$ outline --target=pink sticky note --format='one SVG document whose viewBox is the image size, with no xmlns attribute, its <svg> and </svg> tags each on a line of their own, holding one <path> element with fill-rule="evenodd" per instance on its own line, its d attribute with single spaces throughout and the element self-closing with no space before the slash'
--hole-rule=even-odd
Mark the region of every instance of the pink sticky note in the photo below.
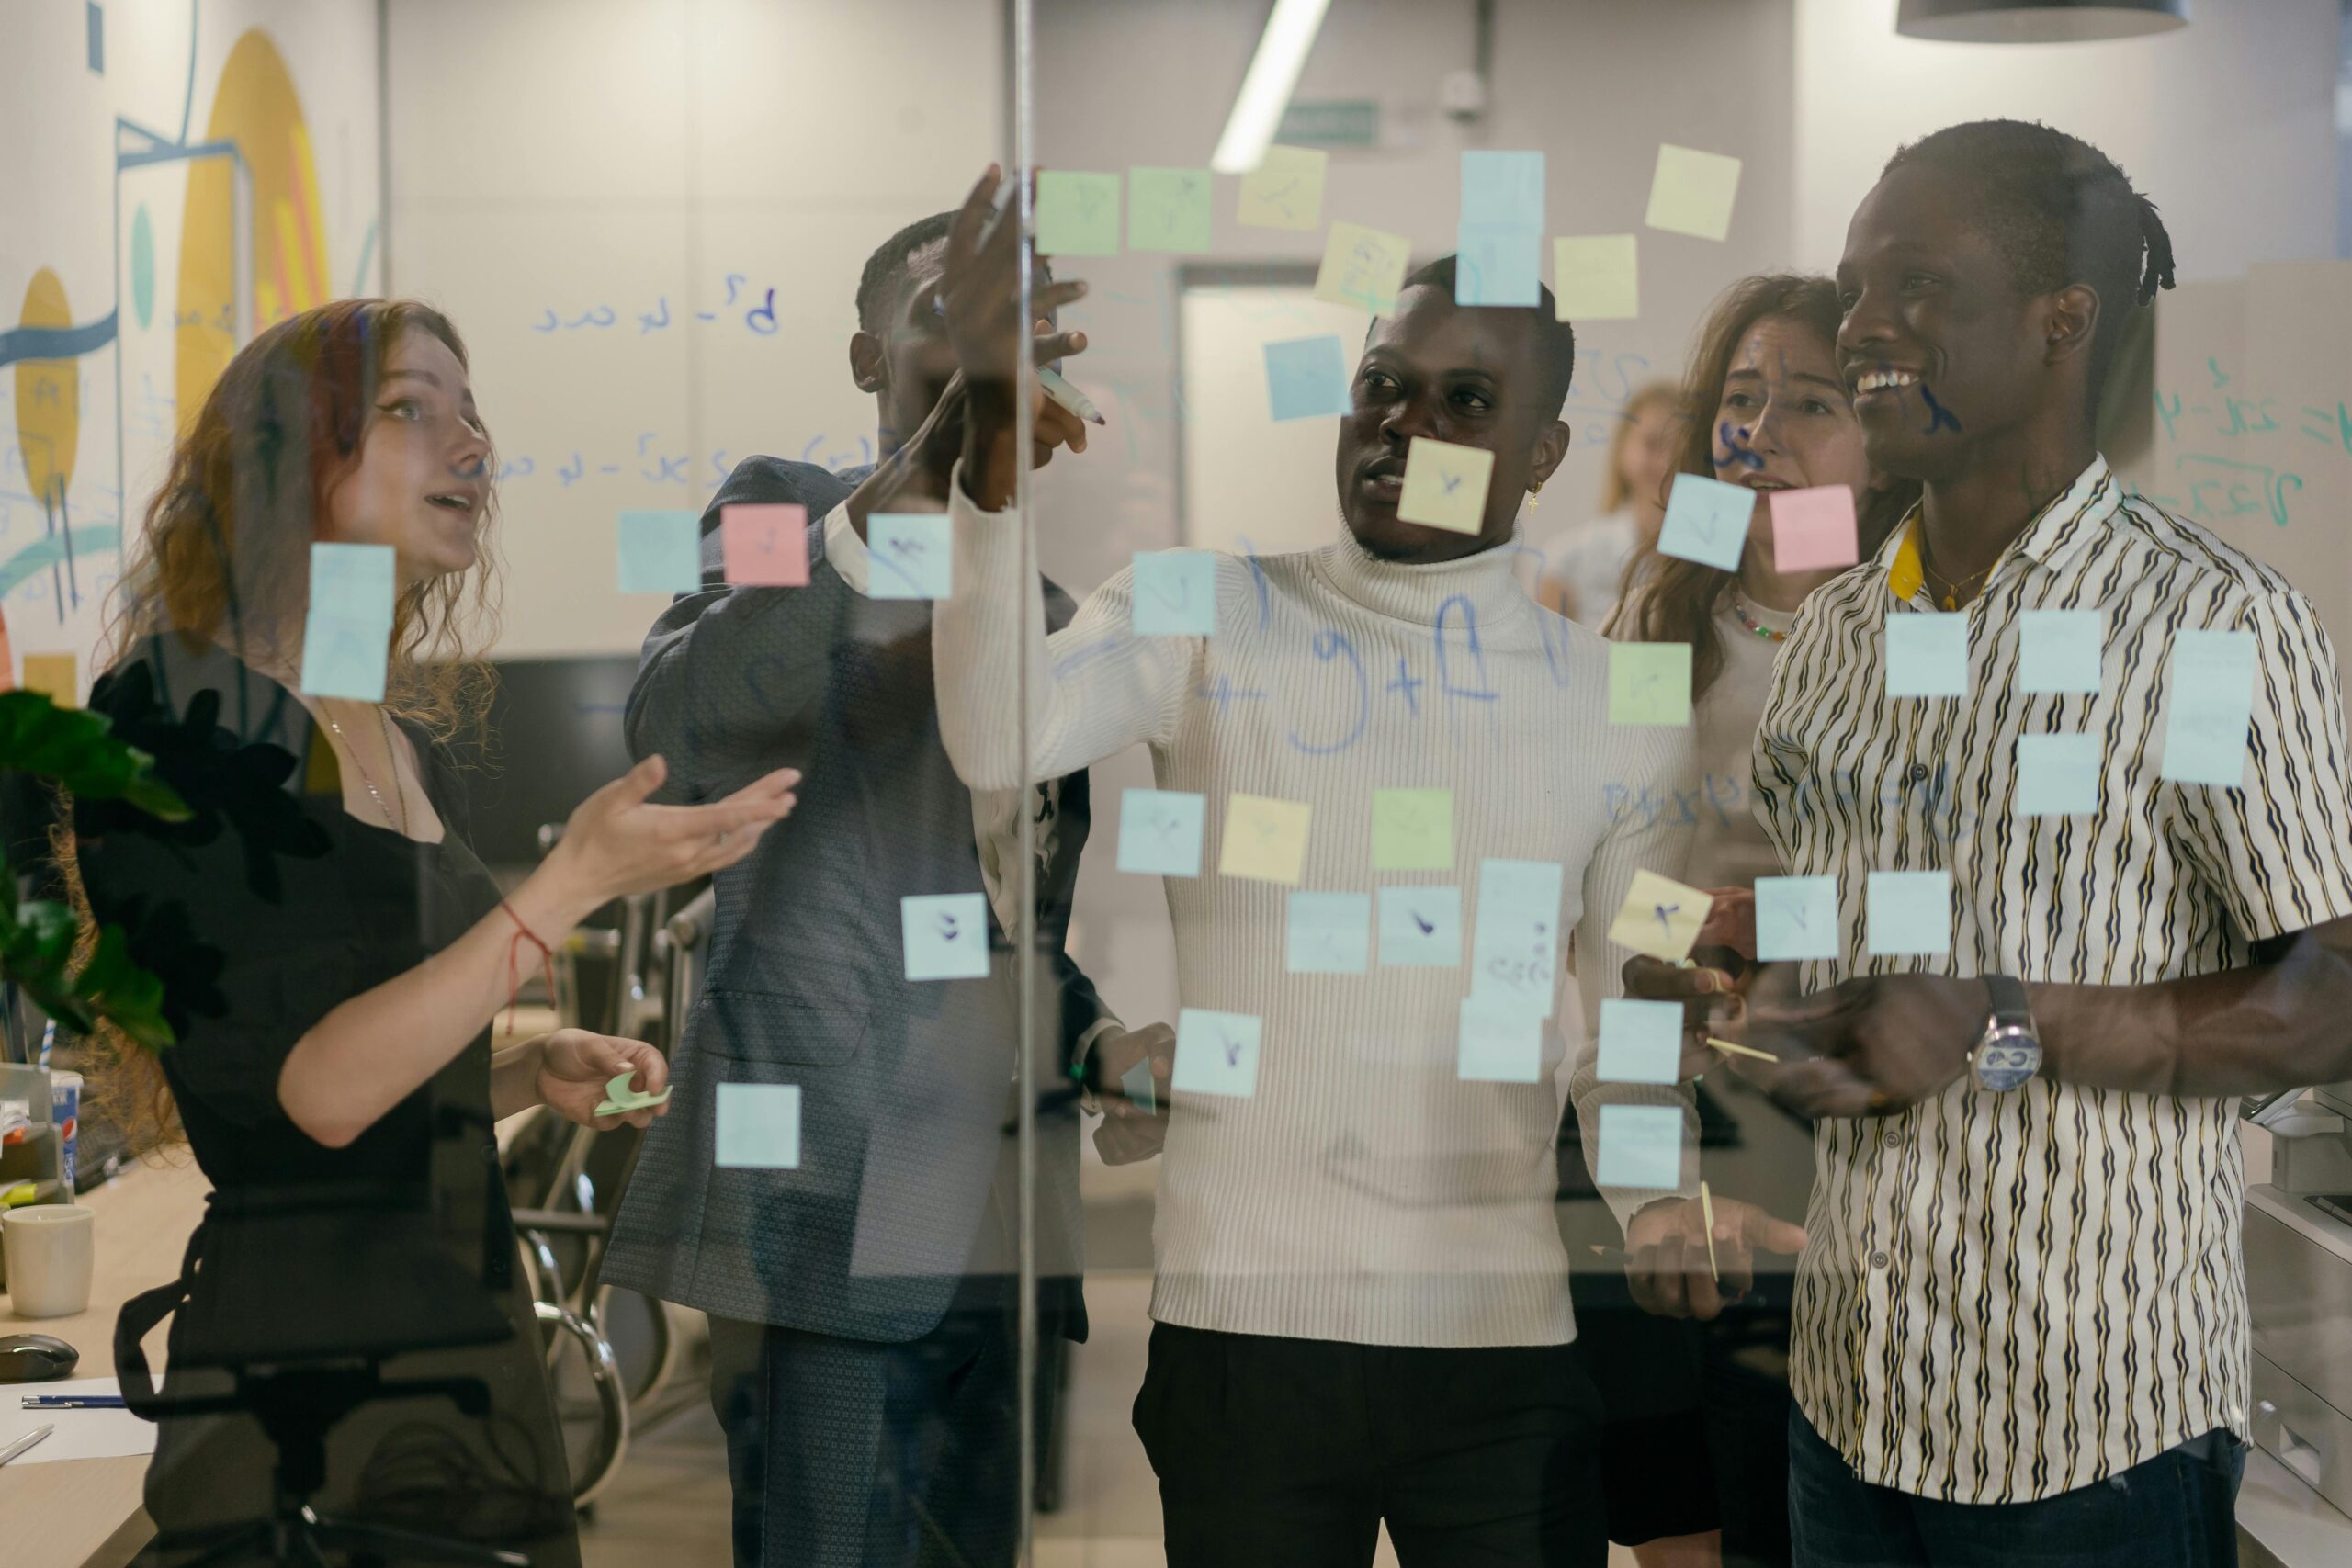
<svg viewBox="0 0 2352 1568">
<path fill-rule="evenodd" d="M 1851 566 L 1860 559 L 1853 493 L 1849 487 L 1841 484 L 1768 492 L 1774 532 L 1774 567 L 1781 572 Z"/>
<path fill-rule="evenodd" d="M 800 586 L 808 584 L 808 512 L 802 504 L 727 504 L 720 513 L 725 579 L 731 585 Z"/>
</svg>

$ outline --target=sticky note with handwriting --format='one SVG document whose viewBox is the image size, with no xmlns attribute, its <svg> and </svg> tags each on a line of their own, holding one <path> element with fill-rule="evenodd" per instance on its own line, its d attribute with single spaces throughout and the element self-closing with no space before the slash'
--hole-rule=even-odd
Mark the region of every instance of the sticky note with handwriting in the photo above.
<svg viewBox="0 0 2352 1568">
<path fill-rule="evenodd" d="M 1295 231 L 1311 231 L 1320 225 L 1329 154 L 1324 150 L 1270 145 L 1256 168 L 1241 176 L 1236 217 L 1239 225 Z"/>
<path fill-rule="evenodd" d="M 1361 308 L 1377 314 L 1392 313 L 1408 265 L 1411 243 L 1406 237 L 1351 223 L 1334 221 L 1330 226 L 1312 297 L 1332 303 Z"/>
<path fill-rule="evenodd" d="M 1951 880 L 1948 872 L 1870 872 L 1866 887 L 1867 948 L 1871 956 L 1944 954 L 1951 948 Z"/>
<path fill-rule="evenodd" d="M 1494 458 L 1493 452 L 1417 435 L 1410 438 L 1397 514 L 1403 521 L 1474 536 L 1481 531 Z"/>
<path fill-rule="evenodd" d="M 1457 886 L 1389 886 L 1377 888 L 1380 942 L 1379 961 L 1382 967 L 1454 967 L 1462 962 L 1461 892 Z"/>
<path fill-rule="evenodd" d="M 1598 1081 L 1672 1084 L 1679 1081 L 1684 1011 L 1679 1003 L 1609 998 L 1601 1002 L 1596 1068 Z"/>
<path fill-rule="evenodd" d="M 1035 195 L 1035 245 L 1039 253 L 1051 256 L 1117 254 L 1119 248 L 1120 175 L 1115 173 L 1047 169 L 1036 174 Z"/>
<path fill-rule="evenodd" d="M 1455 293 L 1456 304 L 1472 307 L 1525 307 L 1540 304 L 1543 236 L 1540 229 L 1464 222 L 1457 228 Z"/>
<path fill-rule="evenodd" d="M 1555 237 L 1553 251 L 1555 310 L 1556 319 L 1575 322 L 1635 319 L 1639 312 L 1637 236 L 1629 233 Z"/>
<path fill-rule="evenodd" d="M 48 695 L 58 708 L 72 708 L 78 705 L 78 685 L 76 656 L 69 651 L 61 653 L 26 653 L 22 659 L 22 678 L 19 683 L 22 689 Z"/>
<path fill-rule="evenodd" d="M 1758 494 L 1751 489 L 1679 470 L 1672 476 L 1667 510 L 1657 546 L 1662 553 L 1707 564 L 1725 571 L 1738 570 Z"/>
<path fill-rule="evenodd" d="M 1968 675 L 1968 615 L 1963 612 L 1919 612 L 1896 609 L 1885 615 L 1885 694 L 1891 697 L 1951 698 L 1966 694 Z"/>
<path fill-rule="evenodd" d="M 714 1164 L 726 1168 L 797 1168 L 801 1160 L 800 1116 L 801 1092 L 799 1085 L 721 1082 L 717 1085 Z"/>
<path fill-rule="evenodd" d="M 1642 953 L 1675 963 L 1688 957 L 1712 906 L 1711 895 L 1648 871 L 1636 871 L 1623 902 L 1614 917 L 1608 934 L 1611 940 Z"/>
<path fill-rule="evenodd" d="M 1369 966 L 1372 896 L 1363 893 L 1301 890 L 1287 896 L 1285 970 L 1294 974 L 1365 974 Z"/>
<path fill-rule="evenodd" d="M 1311 815 L 1310 804 L 1237 793 L 1228 796 L 1220 852 L 1219 874 L 1297 886 L 1302 874 Z"/>
<path fill-rule="evenodd" d="M 952 525 L 944 513 L 872 513 L 867 520 L 867 597 L 879 600 L 939 600 L 953 594 Z"/>
<path fill-rule="evenodd" d="M 2168 709 L 2160 773 L 2168 781 L 2232 787 L 2243 784 L 2257 654 L 2255 634 L 2240 631 L 2184 630 L 2175 634 L 2169 661 Z"/>
<path fill-rule="evenodd" d="M 380 703 L 384 696 L 390 640 L 394 622 L 395 551 L 390 546 L 314 542 L 310 553 L 310 588 L 300 681 L 301 692 L 313 695 Z"/>
<path fill-rule="evenodd" d="M 1194 1093 L 1247 1099 L 1254 1095 L 1262 1038 L 1262 1021 L 1258 1016 L 1183 1007 L 1180 1010 L 1171 1088 L 1178 1094 Z"/>
<path fill-rule="evenodd" d="M 1212 249 L 1212 174 L 1207 168 L 1132 166 L 1128 173 L 1128 246 L 1132 251 L 1204 254 Z"/>
<path fill-rule="evenodd" d="M 1560 863 L 1488 858 L 1479 863 L 1473 951 L 1472 995 L 1547 1018 L 1554 1012 L 1560 969 L 1559 932 L 1565 871 Z"/>
<path fill-rule="evenodd" d="M 1444 788 L 1383 788 L 1373 791 L 1373 869 L 1382 871 L 1450 870 L 1453 865 L 1452 791 Z"/>
<path fill-rule="evenodd" d="M 1683 1113 L 1679 1106 L 1604 1104 L 1600 1110 L 1595 1180 L 1599 1186 L 1634 1189 L 1676 1189 L 1681 1184 Z"/>
<path fill-rule="evenodd" d="M 2017 744 L 2018 811 L 2022 816 L 2093 815 L 2098 810 L 2101 766 L 2099 737 L 2083 733 L 2052 733 L 2020 736 Z"/>
<path fill-rule="evenodd" d="M 1608 644 L 1609 720 L 1610 724 L 1683 727 L 1691 724 L 1692 650 L 1690 644 L 1611 642 Z"/>
<path fill-rule="evenodd" d="M 698 514 L 684 510 L 632 510 L 620 512 L 616 535 L 619 590 L 623 592 L 693 593 L 700 589 Z"/>
<path fill-rule="evenodd" d="M 1763 962 L 1838 958 L 1840 939 L 1837 881 L 1833 875 L 1758 876 L 1754 885 L 1758 958 Z"/>
<path fill-rule="evenodd" d="M 1142 874 L 1192 877 L 1200 874 L 1205 801 L 1200 794 L 1133 788 L 1123 790 L 1116 864 L 1120 871 Z"/>
<path fill-rule="evenodd" d="M 988 914 L 984 894 L 972 893 L 904 897 L 900 899 L 905 976 L 910 981 L 986 977 L 989 973 Z"/>
<path fill-rule="evenodd" d="M 1458 1080 L 1535 1084 L 1544 1077 L 1542 1046 L 1544 1019 L 1521 1008 L 1474 995 L 1462 999 L 1458 1007 L 1457 1074 Z"/>
<path fill-rule="evenodd" d="M 729 584 L 751 586 L 805 586 L 808 581 L 808 518 L 806 506 L 788 503 L 729 503 L 720 509 L 724 578 Z"/>
<path fill-rule="evenodd" d="M 1276 421 L 1345 414 L 1351 411 L 1351 384 L 1344 344 L 1335 333 L 1300 339 L 1269 342 L 1263 345 L 1272 416 Z"/>
<path fill-rule="evenodd" d="M 2019 646 L 2017 671 L 2018 691 L 2030 694 L 2081 693 L 2097 694 L 2103 688 L 2103 612 L 2093 610 L 2025 610 L 2018 615 Z"/>
<path fill-rule="evenodd" d="M 1137 552 L 1132 558 L 1132 628 L 1138 637 L 1213 637 L 1216 629 L 1216 568 L 1215 552 L 1198 548 Z"/>
<path fill-rule="evenodd" d="M 1663 142 L 1659 147 L 1645 218 L 1647 227 L 1719 242 L 1725 238 L 1733 210 L 1741 167 L 1740 159 Z"/>
<path fill-rule="evenodd" d="M 1773 531 L 1775 570 L 1805 571 L 1851 566 L 1859 561 L 1859 542 L 1853 490 L 1843 483 L 1768 492 Z"/>
</svg>

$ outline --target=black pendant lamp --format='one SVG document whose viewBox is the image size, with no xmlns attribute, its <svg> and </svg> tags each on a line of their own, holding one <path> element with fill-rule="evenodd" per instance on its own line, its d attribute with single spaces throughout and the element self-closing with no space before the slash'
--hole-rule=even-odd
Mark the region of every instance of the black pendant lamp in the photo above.
<svg viewBox="0 0 2352 1568">
<path fill-rule="evenodd" d="M 2172 30 L 2188 23 L 2188 0 L 1901 0 L 1895 28 L 1901 36 L 1934 40 L 1992 43 L 2052 43 L 2134 38 Z"/>
</svg>

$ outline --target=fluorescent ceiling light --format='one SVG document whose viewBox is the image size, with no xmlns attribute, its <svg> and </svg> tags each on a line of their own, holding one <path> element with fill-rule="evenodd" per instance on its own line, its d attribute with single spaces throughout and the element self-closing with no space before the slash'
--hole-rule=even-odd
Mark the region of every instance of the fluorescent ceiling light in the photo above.
<svg viewBox="0 0 2352 1568">
<path fill-rule="evenodd" d="M 1312 47 L 1331 0 L 1276 0 L 1213 156 L 1210 167 L 1223 174 L 1243 174 L 1258 167 L 1286 108 L 1306 57 Z"/>
</svg>

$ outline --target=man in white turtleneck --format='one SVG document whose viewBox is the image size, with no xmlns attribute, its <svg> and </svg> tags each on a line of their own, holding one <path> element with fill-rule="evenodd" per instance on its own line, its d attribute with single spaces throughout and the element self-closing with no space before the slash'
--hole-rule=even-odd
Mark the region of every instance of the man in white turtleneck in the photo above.
<svg viewBox="0 0 2352 1568">
<path fill-rule="evenodd" d="M 1159 789 L 1205 797 L 1203 874 L 1166 880 L 1185 1010 L 1159 1192 L 1150 1365 L 1134 1418 L 1160 1481 L 1171 1565 L 1371 1562 L 1384 1519 L 1402 1562 L 1602 1562 L 1598 1400 L 1573 1358 L 1567 1262 L 1555 1222 L 1561 929 L 1572 930 L 1589 1017 L 1621 988 L 1605 932 L 1637 869 L 1679 874 L 1687 840 L 1672 810 L 1610 810 L 1610 801 L 1668 801 L 1691 767 L 1687 728 L 1609 726 L 1606 644 L 1530 601 L 1511 572 L 1516 513 L 1564 457 L 1574 333 L 1551 308 L 1459 308 L 1450 257 L 1408 277 L 1393 312 L 1374 321 L 1337 443 L 1340 537 L 1295 556 L 1216 558 L 1214 637 L 1138 636 L 1135 570 L 1118 572 L 1051 637 L 1012 515 L 1013 355 L 1025 341 L 1008 222 L 987 227 L 993 176 L 977 187 L 949 243 L 944 309 L 973 400 L 951 502 L 956 593 L 936 605 L 933 644 L 944 745 L 972 787 L 1009 788 L 1148 744 Z M 1483 449 L 1494 466 L 1477 531 L 1441 532 L 1397 516 L 1412 437 Z M 1591 1150 L 1602 1101 L 1683 1108 L 1681 1185 L 1694 1190 L 1695 1126 L 1682 1085 L 1599 1084 L 1588 1053 L 1571 1080 Z M 1399 844 L 1374 831 L 1375 790 L 1450 791 L 1450 823 Z M 1530 957 L 1521 1015 L 1545 1021 L 1498 1032 L 1464 1000 Z M 1264 856 L 1235 852 L 1253 796 L 1283 803 Z M 1662 1190 L 1603 1189 L 1621 1217 Z M 1038 312 L 1083 292 L 1069 280 L 1037 291 Z"/>
</svg>

